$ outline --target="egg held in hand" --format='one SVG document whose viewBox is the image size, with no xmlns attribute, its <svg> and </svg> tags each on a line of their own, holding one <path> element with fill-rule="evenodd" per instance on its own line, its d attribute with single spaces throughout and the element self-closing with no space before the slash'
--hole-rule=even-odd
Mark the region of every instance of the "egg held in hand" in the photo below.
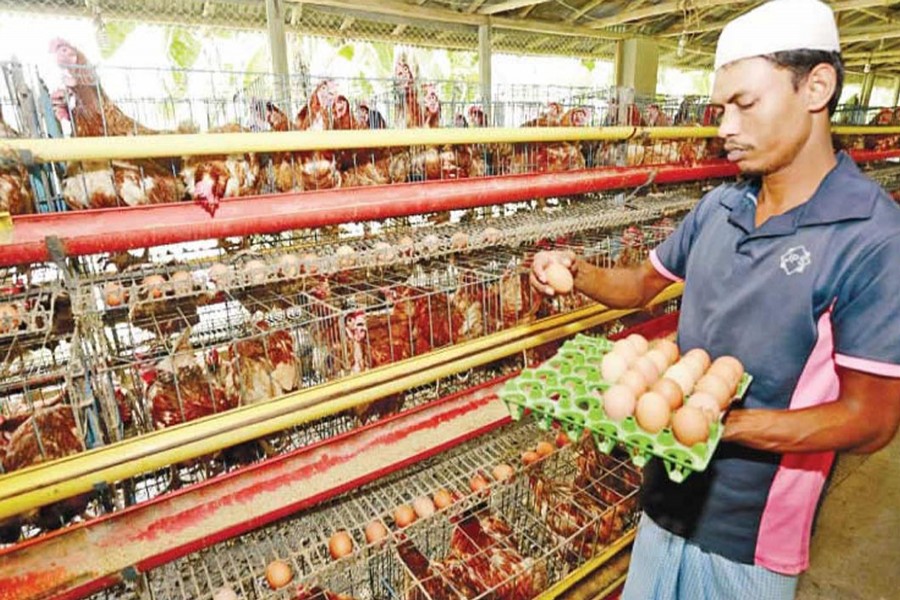
<svg viewBox="0 0 900 600">
<path fill-rule="evenodd" d="M 574 279 L 570 270 L 560 264 L 553 262 L 544 271 L 546 283 L 558 294 L 564 295 L 570 293 L 574 287 Z"/>
<path fill-rule="evenodd" d="M 633 392 L 631 388 L 623 385 L 614 385 L 607 390 L 603 395 L 603 409 L 609 419 L 616 421 L 620 421 L 634 413 L 637 399 L 637 395 Z"/>
<path fill-rule="evenodd" d="M 676 439 L 681 443 L 688 447 L 698 443 L 707 441 L 709 434 L 709 428 L 710 424 L 706 416 L 702 410 L 694 406 L 681 406 L 672 417 L 672 431 Z"/>
<path fill-rule="evenodd" d="M 657 433 L 667 426 L 671 416 L 671 412 L 668 401 L 659 394 L 654 392 L 647 392 L 641 396 L 638 400 L 635 412 L 635 418 L 639 426 L 646 431 L 650 433 Z"/>
</svg>

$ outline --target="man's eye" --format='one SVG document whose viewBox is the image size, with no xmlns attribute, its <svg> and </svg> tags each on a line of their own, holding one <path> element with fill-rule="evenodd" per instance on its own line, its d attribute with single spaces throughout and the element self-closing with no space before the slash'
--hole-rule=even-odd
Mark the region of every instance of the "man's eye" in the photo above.
<svg viewBox="0 0 900 600">
<path fill-rule="evenodd" d="M 750 101 L 748 102 L 742 102 L 736 103 L 737 107 L 741 110 L 746 110 L 754 106 L 756 102 L 754 101 Z"/>
</svg>

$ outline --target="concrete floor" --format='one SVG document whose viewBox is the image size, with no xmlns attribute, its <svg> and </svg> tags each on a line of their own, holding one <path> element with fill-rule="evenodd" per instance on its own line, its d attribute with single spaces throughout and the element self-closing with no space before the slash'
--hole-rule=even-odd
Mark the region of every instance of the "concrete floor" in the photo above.
<svg viewBox="0 0 900 600">
<path fill-rule="evenodd" d="M 872 456 L 842 455 L 839 459 L 814 532 L 811 551 L 811 567 L 800 579 L 796 600 L 900 600 L 900 493 L 900 434 L 888 446 Z"/>
</svg>

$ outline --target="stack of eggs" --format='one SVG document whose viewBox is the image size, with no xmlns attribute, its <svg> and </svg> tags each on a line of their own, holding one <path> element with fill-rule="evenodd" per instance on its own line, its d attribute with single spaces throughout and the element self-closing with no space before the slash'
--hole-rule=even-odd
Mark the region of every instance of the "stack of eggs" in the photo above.
<svg viewBox="0 0 900 600">
<path fill-rule="evenodd" d="M 712 362 L 707 352 L 701 349 L 693 349 L 680 358 L 677 346 L 669 340 L 659 340 L 651 346 L 642 336 L 634 334 L 615 343 L 611 352 L 604 356 L 601 366 L 603 379 L 613 384 L 603 395 L 603 408 L 609 420 L 620 421 L 632 415 L 643 430 L 655 434 L 670 425 L 677 440 L 687 446 L 706 441 L 709 435 L 709 425 L 717 420 L 733 398 L 744 372 L 743 365 L 734 357 L 724 356 Z"/>
</svg>

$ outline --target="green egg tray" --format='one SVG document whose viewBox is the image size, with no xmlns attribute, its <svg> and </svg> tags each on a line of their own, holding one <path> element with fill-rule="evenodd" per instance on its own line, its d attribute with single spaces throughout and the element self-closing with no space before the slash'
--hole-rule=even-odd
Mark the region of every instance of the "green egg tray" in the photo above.
<svg viewBox="0 0 900 600">
<path fill-rule="evenodd" d="M 635 465 L 642 468 L 652 456 L 662 460 L 670 480 L 679 483 L 692 473 L 705 470 L 721 438 L 723 426 L 720 422 L 711 423 L 708 441 L 688 447 L 678 442 L 668 427 L 655 434 L 642 430 L 631 415 L 620 421 L 609 420 L 603 409 L 601 394 L 612 385 L 602 379 L 600 368 L 602 357 L 612 349 L 612 342 L 602 337 L 594 337 L 578 334 L 575 338 L 564 343 L 555 356 L 536 368 L 523 369 L 519 376 L 508 381 L 498 393 L 514 420 L 520 420 L 528 411 L 541 429 L 549 430 L 556 421 L 572 440 L 579 440 L 585 428 L 590 431 L 600 451 L 609 454 L 618 442 L 627 449 Z M 742 398 L 753 379 L 749 374 L 745 374 L 738 386 L 735 400 Z"/>
</svg>

